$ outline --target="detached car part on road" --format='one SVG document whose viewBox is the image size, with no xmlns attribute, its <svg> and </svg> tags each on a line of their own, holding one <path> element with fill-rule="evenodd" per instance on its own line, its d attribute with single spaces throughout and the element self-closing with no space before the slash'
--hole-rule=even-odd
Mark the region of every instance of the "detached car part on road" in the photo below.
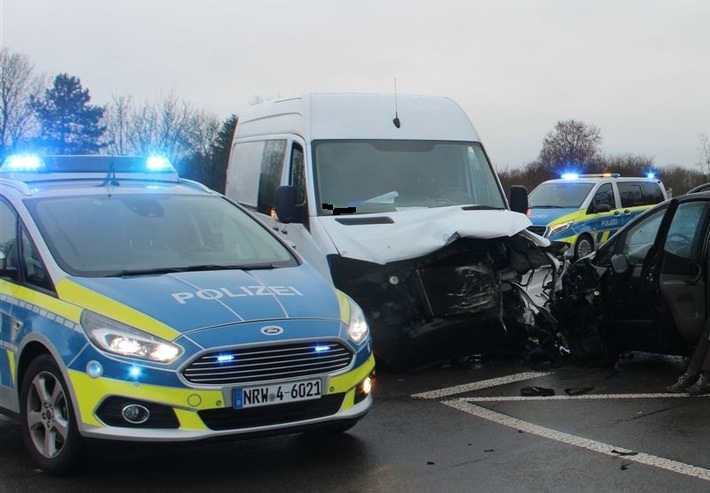
<svg viewBox="0 0 710 493">
<path fill-rule="evenodd" d="M 180 179 L 166 160 L 102 156 L 15 157 L 8 159 L 0 170 L 0 399 L 4 412 L 19 418 L 27 448 L 42 470 L 66 474 L 81 463 L 85 438 L 167 442 L 316 430 L 345 431 L 362 418 L 372 406 L 371 388 L 374 360 L 367 322 L 357 304 L 326 281 L 265 226 L 233 202 L 195 182 Z"/>
<path fill-rule="evenodd" d="M 561 289 L 557 294 L 551 309 L 559 321 L 561 330 L 567 334 L 573 356 L 584 363 L 597 366 L 613 364 L 621 352 L 634 350 L 668 354 L 689 355 L 696 344 L 710 313 L 710 294 L 708 290 L 708 272 L 710 257 L 710 192 L 700 191 L 668 200 L 646 211 L 621 229 L 595 253 L 572 264 L 562 277 Z"/>
</svg>

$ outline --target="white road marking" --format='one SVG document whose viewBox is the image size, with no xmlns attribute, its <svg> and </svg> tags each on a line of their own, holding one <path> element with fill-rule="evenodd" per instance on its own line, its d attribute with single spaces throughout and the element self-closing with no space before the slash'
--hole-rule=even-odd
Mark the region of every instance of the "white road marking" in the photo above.
<svg viewBox="0 0 710 493">
<path fill-rule="evenodd" d="M 640 452 L 633 455 L 619 453 L 614 451 L 625 450 L 609 444 L 576 436 L 534 424 L 474 405 L 461 399 L 444 401 L 443 404 L 481 418 L 528 433 L 532 434 L 614 457 L 621 457 L 625 460 L 635 462 L 705 480 L 710 481 L 710 470 L 668 459 Z"/>
<path fill-rule="evenodd" d="M 506 396 L 484 397 L 470 397 L 460 398 L 460 400 L 468 402 L 494 402 L 517 401 L 544 400 L 602 400 L 625 399 L 673 398 L 710 397 L 709 395 L 692 396 L 686 393 L 642 393 L 638 394 L 595 394 L 575 395 L 571 396 L 567 395 L 539 396 Z"/>
<path fill-rule="evenodd" d="M 489 379 L 451 387 L 430 391 L 414 394 L 410 397 L 418 399 L 437 399 L 457 394 L 474 391 L 521 381 L 546 376 L 552 372 L 525 372 L 502 377 Z"/>
</svg>

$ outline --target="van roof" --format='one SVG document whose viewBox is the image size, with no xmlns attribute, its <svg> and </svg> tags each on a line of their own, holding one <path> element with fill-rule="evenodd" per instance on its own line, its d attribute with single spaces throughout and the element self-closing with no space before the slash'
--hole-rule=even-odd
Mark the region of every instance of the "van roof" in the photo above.
<svg viewBox="0 0 710 493">
<path fill-rule="evenodd" d="M 437 140 L 480 142 L 479 137 L 467 115 L 457 103 L 447 97 L 416 95 L 364 93 L 313 93 L 290 98 L 285 98 L 254 105 L 245 109 L 238 117 L 237 138 L 280 134 L 295 133 L 307 140 L 334 139 L 392 139 Z M 399 121 L 399 128 L 394 121 L 396 117 Z"/>
</svg>

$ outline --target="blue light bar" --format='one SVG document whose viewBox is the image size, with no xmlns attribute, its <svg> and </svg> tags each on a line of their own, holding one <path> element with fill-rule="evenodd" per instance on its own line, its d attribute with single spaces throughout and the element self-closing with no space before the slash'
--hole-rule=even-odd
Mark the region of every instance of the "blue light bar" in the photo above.
<svg viewBox="0 0 710 493">
<path fill-rule="evenodd" d="M 37 155 L 25 154 L 18 154 L 7 157 L 2 167 L 2 171 L 17 172 L 38 172 L 44 170 L 45 164 L 43 160 Z"/>
<path fill-rule="evenodd" d="M 579 179 L 579 174 L 577 173 L 563 173 L 561 176 L 562 179 L 567 180 L 575 180 Z"/>
<path fill-rule="evenodd" d="M 648 177 L 646 178 L 654 179 L 656 176 L 654 172 L 648 172 L 646 176 Z"/>
<path fill-rule="evenodd" d="M 329 345 L 325 345 L 319 344 L 314 347 L 315 352 L 318 353 L 324 352 L 330 350 L 330 346 Z"/>
<path fill-rule="evenodd" d="M 67 179 L 104 179 L 110 175 L 116 179 L 133 179 L 177 182 L 179 178 L 176 170 L 167 158 L 159 156 L 142 157 L 128 156 L 82 155 L 45 156 L 41 157 L 30 155 L 13 155 L 8 157 L 0 167 L 0 176 L 25 182 Z"/>
</svg>

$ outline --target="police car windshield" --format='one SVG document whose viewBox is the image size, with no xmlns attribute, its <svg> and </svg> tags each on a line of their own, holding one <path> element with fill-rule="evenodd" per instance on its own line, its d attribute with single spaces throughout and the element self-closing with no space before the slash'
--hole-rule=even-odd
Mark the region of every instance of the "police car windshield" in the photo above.
<svg viewBox="0 0 710 493">
<path fill-rule="evenodd" d="M 129 194 L 118 192 L 113 194 L 32 198 L 28 200 L 28 207 L 58 265 L 69 274 L 87 277 L 126 275 L 142 275 L 199 270 L 274 267 L 299 265 L 294 256 L 258 222 L 222 197 L 167 193 L 151 193 Z"/>
<path fill-rule="evenodd" d="M 480 144 L 476 143 L 440 141 L 386 140 L 329 140 L 314 142 L 314 163 L 317 186 L 317 202 L 321 207 L 319 213 L 324 215 L 390 212 L 412 208 L 437 207 L 474 204 L 503 209 L 506 207 L 505 200 L 492 169 Z"/>
<path fill-rule="evenodd" d="M 560 181 L 543 183 L 536 187 L 530 195 L 529 200 L 530 208 L 579 208 L 582 204 L 595 184 L 572 181 Z"/>
</svg>

